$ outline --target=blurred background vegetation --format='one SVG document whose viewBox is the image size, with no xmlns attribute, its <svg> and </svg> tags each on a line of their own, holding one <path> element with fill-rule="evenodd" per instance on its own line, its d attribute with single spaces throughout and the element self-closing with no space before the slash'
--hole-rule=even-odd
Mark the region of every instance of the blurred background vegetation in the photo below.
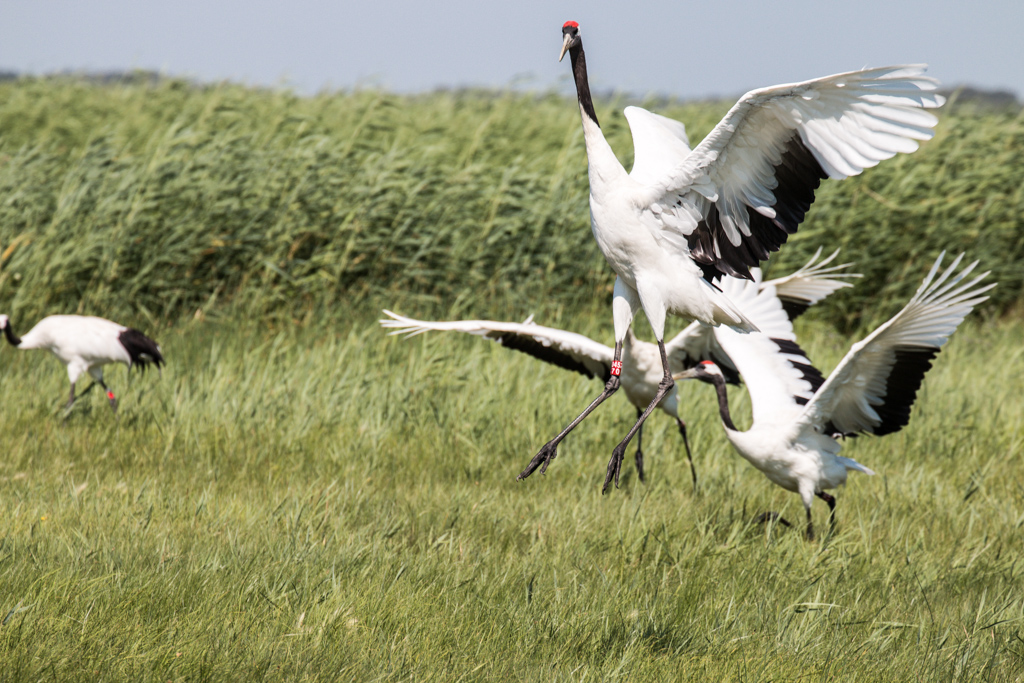
<svg viewBox="0 0 1024 683">
<path fill-rule="evenodd" d="M 159 324 L 190 315 L 325 321 L 386 305 L 411 314 L 492 317 L 496 308 L 542 314 L 608 304 L 613 277 L 590 235 L 585 151 L 576 107 L 560 95 L 464 91 L 405 96 L 369 91 L 302 97 L 283 91 L 142 77 L 96 80 L 72 77 L 22 78 L 0 82 L 0 308 L 26 322 L 50 312 L 83 312 Z M 825 182 L 805 224 L 771 266 L 786 269 L 800 265 L 819 245 L 838 246 L 866 277 L 855 290 L 825 304 L 818 315 L 846 332 L 890 315 L 914 289 L 939 250 L 966 251 L 1000 280 L 987 311 L 1003 314 L 1019 303 L 1024 283 L 1024 117 L 1019 103 L 981 104 L 954 96 L 940 115 L 935 139 L 851 180 Z M 709 131 L 732 102 L 647 101 L 639 103 L 685 122 L 694 144 Z M 597 107 L 606 133 L 628 169 L 633 145 L 621 110 L 628 100 L 608 96 Z"/>
</svg>

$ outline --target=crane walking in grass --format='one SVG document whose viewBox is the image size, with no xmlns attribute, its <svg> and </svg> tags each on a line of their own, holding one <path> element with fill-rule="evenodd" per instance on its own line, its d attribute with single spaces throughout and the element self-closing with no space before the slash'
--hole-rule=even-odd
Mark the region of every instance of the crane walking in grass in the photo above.
<svg viewBox="0 0 1024 683">
<path fill-rule="evenodd" d="M 584 335 L 534 324 L 531 317 L 522 323 L 476 320 L 441 322 L 416 320 L 385 310 L 390 319 L 381 319 L 380 324 L 398 334 L 416 335 L 431 330 L 464 332 L 492 340 L 508 348 L 523 352 L 556 366 L 607 382 L 611 376 L 613 349 Z M 790 320 L 794 319 L 806 310 L 840 288 L 851 286 L 845 279 L 860 277 L 860 274 L 840 272 L 851 264 L 830 265 L 838 254 L 838 250 L 819 262 L 820 248 L 803 267 L 787 276 L 757 284 L 760 288 L 771 287 Z M 639 416 L 656 394 L 662 375 L 658 346 L 638 339 L 629 328 L 622 349 L 624 360 L 620 377 L 622 389 Z M 701 360 L 714 359 L 726 370 L 730 381 L 737 384 L 739 376 L 733 363 L 715 340 L 713 329 L 696 321 L 665 344 L 670 366 L 675 373 L 691 367 Z M 674 387 L 656 407 L 675 419 L 684 443 L 695 490 L 697 486 L 697 475 L 688 441 L 686 425 L 678 414 L 679 392 Z M 641 427 L 638 431 L 635 459 L 639 480 L 645 480 Z"/>
<path fill-rule="evenodd" d="M 930 139 L 936 119 L 924 109 L 940 106 L 944 98 L 932 93 L 937 83 L 923 76 L 921 66 L 889 67 L 835 75 L 811 81 L 756 90 L 745 94 L 699 146 L 690 151 L 681 124 L 632 106 L 624 110 L 633 135 L 635 162 L 630 174 L 624 170 L 602 134 L 589 88 L 585 56 L 578 23 L 565 22 L 560 58 L 569 53 L 578 96 L 588 161 L 592 231 L 602 252 L 617 275 L 613 295 L 615 346 L 612 373 L 602 393 L 572 422 L 541 449 L 519 476 L 520 481 L 551 462 L 562 439 L 620 386 L 622 345 L 635 312 L 642 307 L 655 333 L 663 372 L 656 394 L 612 454 L 608 471 L 617 476 L 628 442 L 674 384 L 663 339 L 666 315 L 671 312 L 711 325 L 724 324 L 751 331 L 756 328 L 709 280 L 717 274 L 750 277 L 749 268 L 768 258 L 800 225 L 822 178 L 852 176 L 900 152 L 915 151 L 918 140 Z"/>
<path fill-rule="evenodd" d="M 851 349 L 826 381 L 792 340 L 792 326 L 768 295 L 747 282 L 723 281 L 723 289 L 759 326 L 763 333 L 743 335 L 724 327 L 714 330 L 717 341 L 734 362 L 749 391 L 754 422 L 746 432 L 738 429 L 730 417 L 724 371 L 710 360 L 675 375 L 675 379 L 697 379 L 715 386 L 721 418 L 727 437 L 738 452 L 772 482 L 800 495 L 807 513 L 807 538 L 814 538 L 810 507 L 815 496 L 829 505 L 831 526 L 835 524 L 835 498 L 826 491 L 845 484 L 849 470 L 872 474 L 872 470 L 850 458 L 841 457 L 837 435 L 872 434 L 879 436 L 899 431 L 908 423 L 912 406 L 927 370 L 949 336 L 995 284 L 979 285 L 987 272 L 963 282 L 978 264 L 974 262 L 957 273 L 962 254 L 936 279 L 944 254 L 938 257 L 919 289 L 902 310 Z"/>
<path fill-rule="evenodd" d="M 44 318 L 20 338 L 15 335 L 7 315 L 0 315 L 0 328 L 10 344 L 19 349 L 47 349 L 66 365 L 71 386 L 69 399 L 66 407 L 69 412 L 76 399 L 75 388 L 77 381 L 85 371 L 104 389 L 111 409 L 116 413 L 118 399 L 103 380 L 103 366 L 112 363 L 125 363 L 130 373 L 132 366 L 138 366 L 141 372 L 151 363 L 159 369 L 165 362 L 157 343 L 139 331 L 99 317 L 72 315 L 55 315 Z"/>
</svg>

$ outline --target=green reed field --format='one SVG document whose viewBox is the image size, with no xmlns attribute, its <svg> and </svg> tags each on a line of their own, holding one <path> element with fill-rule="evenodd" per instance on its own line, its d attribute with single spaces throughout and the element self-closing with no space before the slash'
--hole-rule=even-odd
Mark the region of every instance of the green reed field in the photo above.
<svg viewBox="0 0 1024 683">
<path fill-rule="evenodd" d="M 752 518 L 769 508 L 799 521 L 800 499 L 772 485 L 731 451 L 720 430 L 709 386 L 686 383 L 684 405 L 701 482 L 694 492 L 675 424 L 656 413 L 644 429 L 649 481 L 641 485 L 628 461 L 621 488 L 604 497 L 599 490 L 611 449 L 636 416 L 623 398 L 612 399 L 564 443 L 547 475 L 514 481 L 535 450 L 597 393 L 600 385 L 482 341 L 452 336 L 387 337 L 374 322 L 382 305 L 413 315 L 526 318 L 607 339 L 610 278 L 587 228 L 585 160 L 575 107 L 562 97 L 449 92 L 408 99 L 366 92 L 305 98 L 226 85 L 202 88 L 179 82 L 98 86 L 64 79 L 0 83 L 0 305 L 21 331 L 46 312 L 101 314 L 144 329 L 160 341 L 169 363 L 162 375 L 107 371 L 122 403 L 118 420 L 94 390 L 61 422 L 68 381 L 61 365 L 48 355 L 0 346 L 0 680 L 408 680 L 1024 681 L 1024 344 L 1020 317 L 1024 133 L 1020 111 L 953 106 L 943 113 L 935 140 L 856 179 L 824 186 L 808 221 L 772 268 L 796 266 L 822 242 L 836 242 L 869 278 L 798 321 L 800 341 L 825 372 L 866 329 L 896 312 L 940 249 L 968 250 L 1001 284 L 939 354 L 904 432 L 847 441 L 844 452 L 874 469 L 839 492 L 837 533 L 812 543 L 793 530 L 755 525 Z M 728 103 L 658 107 L 688 122 L 695 141 L 714 124 Z M 630 141 L 616 101 L 598 110 L 623 153 Z M 745 391 L 730 396 L 741 426 L 748 423 Z M 817 502 L 814 520 L 825 529 L 825 505 Z"/>
</svg>

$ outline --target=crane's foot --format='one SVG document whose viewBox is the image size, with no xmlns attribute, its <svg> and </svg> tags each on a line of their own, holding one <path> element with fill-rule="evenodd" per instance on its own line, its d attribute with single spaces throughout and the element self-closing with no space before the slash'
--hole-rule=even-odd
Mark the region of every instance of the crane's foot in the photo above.
<svg viewBox="0 0 1024 683">
<path fill-rule="evenodd" d="M 517 477 L 517 481 L 521 481 L 528 477 L 540 466 L 540 474 L 545 474 L 546 470 L 550 463 L 557 455 L 557 441 L 551 441 L 544 445 L 527 466 Z"/>
<path fill-rule="evenodd" d="M 619 477 L 623 460 L 625 456 L 625 444 L 619 444 L 614 450 L 607 467 L 606 476 L 602 489 L 602 494 L 607 493 L 613 480 L 616 488 L 619 486 Z"/>
</svg>

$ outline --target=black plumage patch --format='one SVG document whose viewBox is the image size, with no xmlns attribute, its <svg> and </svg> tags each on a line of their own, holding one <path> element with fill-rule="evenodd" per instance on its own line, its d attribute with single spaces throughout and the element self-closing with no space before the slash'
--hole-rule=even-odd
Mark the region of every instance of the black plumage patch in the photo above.
<svg viewBox="0 0 1024 683">
<path fill-rule="evenodd" d="M 12 328 L 10 321 L 6 325 L 3 330 L 4 334 L 9 344 L 16 347 L 20 345 L 21 339 L 14 334 Z"/>
<path fill-rule="evenodd" d="M 723 274 L 714 266 L 707 264 L 697 263 L 697 264 L 702 272 L 702 278 L 714 287 L 717 291 L 721 292 L 722 290 L 718 282 Z"/>
<path fill-rule="evenodd" d="M 129 328 L 119 333 L 118 340 L 130 355 L 131 363 L 130 368 L 137 365 L 140 371 L 144 371 L 150 362 L 159 368 L 165 361 L 156 342 L 137 330 Z"/>
<path fill-rule="evenodd" d="M 801 378 L 811 384 L 811 393 L 814 394 L 823 384 L 825 379 L 821 372 L 809 362 L 805 363 L 787 359 L 790 365 L 801 372 Z M 782 353 L 807 358 L 807 355 L 796 342 L 772 337 L 773 342 L 777 345 Z M 806 405 L 810 399 L 794 395 L 794 399 L 798 405 Z"/>
<path fill-rule="evenodd" d="M 810 303 L 805 300 L 779 297 L 781 303 L 784 311 L 791 322 L 798 318 L 810 307 Z"/>
<path fill-rule="evenodd" d="M 874 434 L 880 436 L 898 431 L 908 423 L 911 409 L 926 372 L 931 368 L 933 359 L 940 350 L 935 348 L 905 347 L 895 349 L 896 361 L 886 380 L 886 393 L 882 406 L 874 406 L 881 419 L 881 423 L 873 430 Z"/>
<path fill-rule="evenodd" d="M 706 273 L 705 267 L 713 267 L 723 274 L 752 280 L 749 268 L 757 265 L 787 241 L 789 235 L 795 233 L 814 200 L 814 192 L 827 174 L 795 131 L 787 143 L 779 164 L 772 169 L 778 184 L 773 191 L 775 202 L 772 206 L 776 214 L 775 218 L 766 217 L 747 206 L 750 236 L 742 235 L 740 245 L 732 245 L 721 224 L 717 204 L 711 205 L 705 218 L 687 238 L 691 256 Z"/>
<path fill-rule="evenodd" d="M 502 333 L 491 337 L 504 346 L 527 354 L 546 362 L 564 369 L 580 373 L 589 378 L 598 377 L 585 364 L 570 355 L 550 346 L 546 346 L 532 337 L 510 333 Z M 602 364 L 603 372 L 600 378 L 607 383 L 611 376 L 611 369 L 610 364 Z"/>
<path fill-rule="evenodd" d="M 596 125 L 600 126 L 593 103 L 588 80 L 585 55 L 581 41 L 570 47 L 570 58 L 579 101 L 585 115 L 589 117 Z"/>
</svg>

